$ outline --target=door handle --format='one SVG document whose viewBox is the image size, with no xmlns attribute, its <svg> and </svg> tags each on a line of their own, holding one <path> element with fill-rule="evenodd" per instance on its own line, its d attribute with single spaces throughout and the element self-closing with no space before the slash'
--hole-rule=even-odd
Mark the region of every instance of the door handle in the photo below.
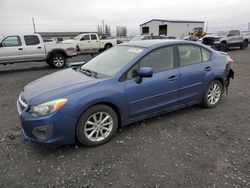
<svg viewBox="0 0 250 188">
<path fill-rule="evenodd" d="M 168 78 L 169 81 L 173 81 L 177 79 L 178 76 L 177 75 L 173 75 Z"/>
<path fill-rule="evenodd" d="M 18 48 L 18 50 L 23 50 L 23 48 Z"/>
<path fill-rule="evenodd" d="M 211 67 L 207 67 L 206 66 L 205 71 L 211 71 L 213 69 Z"/>
<path fill-rule="evenodd" d="M 39 49 L 43 48 L 39 46 L 40 47 L 36 47 Z"/>
</svg>

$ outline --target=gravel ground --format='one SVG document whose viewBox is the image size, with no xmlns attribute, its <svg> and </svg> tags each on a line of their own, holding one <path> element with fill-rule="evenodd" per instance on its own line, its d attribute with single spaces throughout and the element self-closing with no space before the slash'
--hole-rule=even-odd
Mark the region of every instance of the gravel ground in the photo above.
<svg viewBox="0 0 250 188">
<path fill-rule="evenodd" d="M 235 61 L 233 67 L 236 73 L 235 78 L 232 82 L 228 95 L 222 100 L 220 105 L 212 109 L 206 109 L 196 106 L 180 110 L 133 124 L 118 130 L 116 135 L 110 142 L 98 147 L 90 148 L 79 145 L 64 146 L 59 148 L 51 148 L 24 141 L 21 134 L 19 118 L 16 109 L 16 100 L 20 92 L 25 85 L 34 80 L 55 71 L 43 63 L 30 63 L 0 67 L 0 160 L 0 187 L 105 187 L 198 187 L 216 187 L 220 188 L 227 187 L 239 188 L 244 187 L 250 187 L 250 117 L 249 113 L 250 107 L 250 83 L 250 49 L 242 51 L 233 49 L 229 52 Z M 84 55 L 70 60 L 77 61 L 90 58 Z"/>
</svg>

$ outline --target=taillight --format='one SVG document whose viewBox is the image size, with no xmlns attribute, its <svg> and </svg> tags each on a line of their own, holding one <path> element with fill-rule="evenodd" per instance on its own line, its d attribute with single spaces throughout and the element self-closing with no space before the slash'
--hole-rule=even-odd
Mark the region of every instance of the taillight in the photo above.
<svg viewBox="0 0 250 188">
<path fill-rule="evenodd" d="M 119 44 L 124 43 L 120 40 L 117 40 L 117 44 Z"/>
<path fill-rule="evenodd" d="M 227 64 L 229 64 L 230 67 L 233 63 L 233 59 L 229 56 L 228 55 Z"/>
</svg>

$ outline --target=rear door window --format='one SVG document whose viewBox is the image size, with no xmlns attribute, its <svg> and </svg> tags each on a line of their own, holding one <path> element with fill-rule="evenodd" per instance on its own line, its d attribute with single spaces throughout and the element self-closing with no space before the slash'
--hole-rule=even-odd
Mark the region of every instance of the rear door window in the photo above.
<svg viewBox="0 0 250 188">
<path fill-rule="evenodd" d="M 40 42 L 38 36 L 34 35 L 28 35 L 24 36 L 25 43 L 27 46 L 38 45 Z"/>
<path fill-rule="evenodd" d="M 202 61 L 202 59 L 200 47 L 193 45 L 181 45 L 179 46 L 178 46 L 180 62 L 180 66 L 186 66 L 194 64 L 201 63 Z"/>
<path fill-rule="evenodd" d="M 97 40 L 97 36 L 93 34 L 91 34 L 91 40 Z"/>
</svg>

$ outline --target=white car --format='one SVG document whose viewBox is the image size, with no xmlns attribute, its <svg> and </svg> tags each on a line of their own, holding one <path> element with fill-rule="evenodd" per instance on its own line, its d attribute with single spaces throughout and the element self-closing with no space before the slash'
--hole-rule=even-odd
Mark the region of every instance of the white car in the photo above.
<svg viewBox="0 0 250 188">
<path fill-rule="evenodd" d="M 120 41 L 116 39 L 101 39 L 99 35 L 95 33 L 85 33 L 77 36 L 70 40 L 66 40 L 62 42 L 72 44 L 81 52 L 79 53 L 93 53 L 93 52 L 105 50 L 114 46 L 120 43 Z"/>
</svg>

